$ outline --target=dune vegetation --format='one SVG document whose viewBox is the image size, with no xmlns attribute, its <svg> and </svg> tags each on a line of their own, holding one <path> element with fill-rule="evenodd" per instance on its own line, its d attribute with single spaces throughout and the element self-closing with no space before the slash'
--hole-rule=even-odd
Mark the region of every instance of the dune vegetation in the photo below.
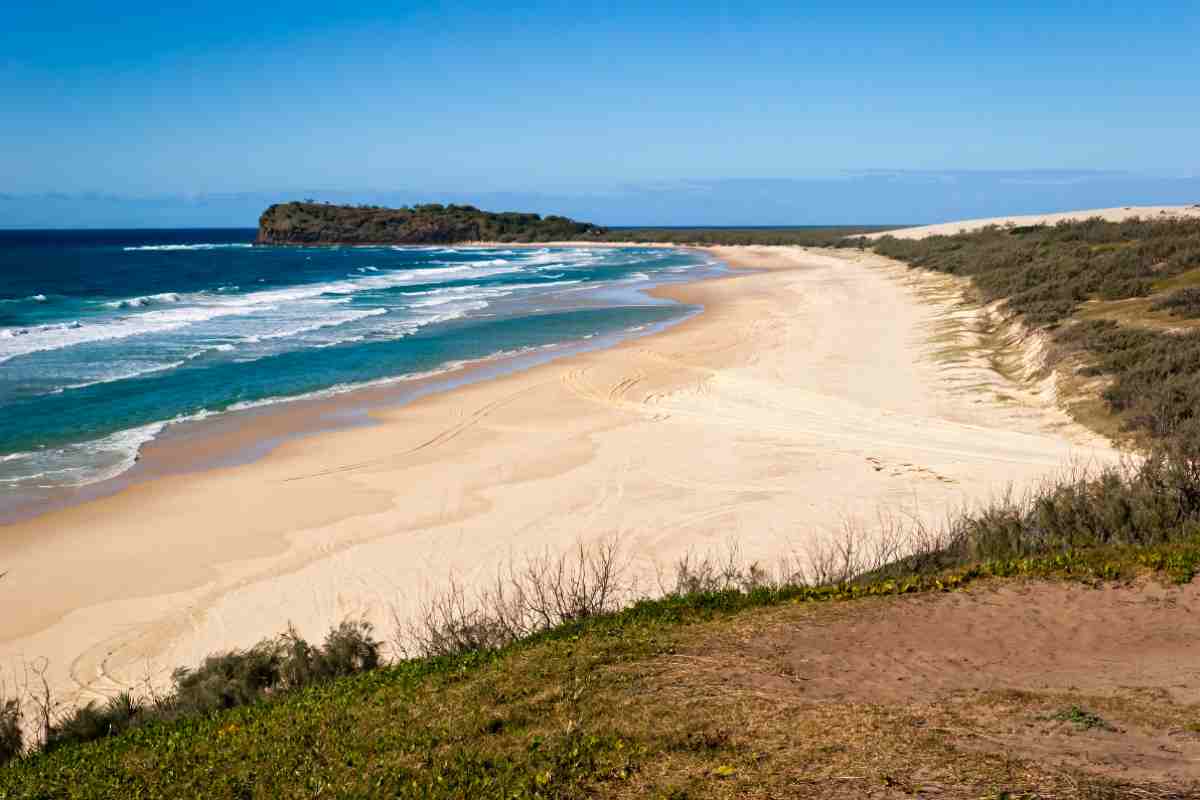
<svg viewBox="0 0 1200 800">
<path fill-rule="evenodd" d="M 1200 221 L 1145 221 L 1107 222 L 1095 219 L 1078 223 L 1012 228 L 993 227 L 975 233 L 910 240 L 885 237 L 873 244 L 876 252 L 916 267 L 967 277 L 982 303 L 996 302 L 1030 326 L 1046 331 L 1058 347 L 1052 365 L 1074 377 L 1078 394 L 1100 396 L 1109 419 L 1082 419 L 1126 440 L 1170 441 L 1197 436 L 1200 401 L 1200 332 L 1189 323 L 1200 281 Z"/>
</svg>

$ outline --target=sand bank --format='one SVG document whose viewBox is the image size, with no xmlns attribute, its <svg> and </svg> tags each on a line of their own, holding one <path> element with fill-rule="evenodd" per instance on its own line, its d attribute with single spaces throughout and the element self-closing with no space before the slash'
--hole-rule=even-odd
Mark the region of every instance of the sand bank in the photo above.
<svg viewBox="0 0 1200 800">
<path fill-rule="evenodd" d="M 957 221 L 870 234 L 865 238 L 879 238 L 885 236 L 909 239 L 916 239 L 937 235 L 953 235 L 980 229 L 991 225 L 1006 226 L 1053 225 L 1062 222 L 1073 222 L 1098 217 L 1107 221 L 1118 222 L 1134 218 L 1141 218 L 1149 220 L 1184 219 L 1200 220 L 1200 204 L 1184 206 L 1133 206 L 1042 214 L 999 217 Z"/>
<path fill-rule="evenodd" d="M 779 248 L 717 248 L 727 262 L 758 270 L 657 291 L 706 308 L 704 313 L 661 333 L 371 413 L 376 424 L 292 439 L 253 463 L 154 478 L 110 496 L 0 528 L 0 603 L 0 665 L 7 671 L 32 658 L 48 658 L 52 682 L 85 698 L 129 686 L 219 649 L 247 645 L 292 623 L 314 638 L 346 615 L 366 617 L 387 629 L 393 608 L 403 616 L 453 572 L 467 582 L 484 580 L 512 557 L 617 535 L 643 577 L 690 550 L 708 550 L 736 540 L 746 558 L 771 561 L 855 520 L 870 531 L 879 512 L 908 513 L 934 524 L 955 508 L 986 499 L 1009 485 L 1027 486 L 1069 463 L 1112 459 L 1115 452 L 1068 420 L 1048 398 L 1011 384 L 992 371 L 974 341 L 974 312 L 957 305 L 954 286 L 936 277 L 923 278 L 871 254 Z M 147 460 L 187 460 L 191 440 L 147 451 Z M 254 439 L 263 427 L 227 434 Z M 330 400 L 353 407 L 355 397 Z"/>
</svg>

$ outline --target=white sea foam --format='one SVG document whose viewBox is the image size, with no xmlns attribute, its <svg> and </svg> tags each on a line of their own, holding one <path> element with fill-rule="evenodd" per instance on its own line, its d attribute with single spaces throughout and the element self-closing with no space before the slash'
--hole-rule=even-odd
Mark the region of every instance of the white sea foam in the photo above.
<svg viewBox="0 0 1200 800">
<path fill-rule="evenodd" d="M 365 341 L 368 337 L 364 335 L 355 335 L 347 337 L 333 340 L 314 345 L 314 349 L 323 349 L 340 345 Z"/>
<path fill-rule="evenodd" d="M 487 287 L 476 284 L 438 288 L 429 290 L 402 292 L 405 297 L 424 297 L 429 299 L 408 302 L 409 308 L 419 308 L 436 306 L 464 299 L 492 299 L 510 296 L 518 291 L 526 289 L 545 289 L 582 283 L 582 280 L 518 283 Z"/>
<path fill-rule="evenodd" d="M 444 279 L 450 276 L 470 274 L 475 277 L 489 277 L 509 271 L 501 269 L 476 269 L 468 265 L 450 267 L 402 270 L 357 278 L 277 289 L 266 289 L 241 295 L 201 294 L 177 296 L 175 301 L 165 299 L 173 293 L 151 296 L 150 310 L 84 324 L 77 321 L 26 328 L 0 328 L 0 363 L 21 355 L 97 342 L 172 331 L 225 316 L 258 314 L 276 310 L 282 305 L 329 295 L 346 295 Z M 146 298 L 131 298 L 126 302 L 139 301 L 135 308 L 119 310 L 140 310 Z M 155 308 L 154 303 L 160 301 L 177 307 L 164 309 Z"/>
<path fill-rule="evenodd" d="M 339 326 L 365 318 L 387 314 L 389 310 L 382 308 L 367 309 L 351 311 L 328 317 L 312 323 L 263 334 L 245 336 L 241 341 L 247 343 L 257 343 L 268 340 L 289 338 L 321 329 Z"/>
<path fill-rule="evenodd" d="M 180 302 L 181 298 L 180 294 L 168 292 L 143 296 L 108 302 L 104 304 L 107 307 L 117 309 L 129 309 L 145 307 L 156 304 L 171 303 L 176 303 Z"/>
<path fill-rule="evenodd" d="M 246 243 L 202 243 L 200 244 L 168 244 L 133 246 L 127 246 L 122 249 L 127 252 L 146 251 L 179 251 L 252 248 L 254 244 Z"/>
<path fill-rule="evenodd" d="M 461 300 L 447 308 L 441 308 L 445 303 L 441 302 L 429 301 L 419 304 L 415 304 L 415 308 L 425 308 L 433 306 L 439 307 L 439 311 L 432 316 L 424 318 L 425 325 L 437 322 L 444 322 L 458 319 L 471 312 L 480 311 L 490 306 L 488 300 L 472 300 Z"/>
<path fill-rule="evenodd" d="M 223 343 L 205 347 L 189 354 L 186 358 L 187 362 L 197 359 L 214 352 L 229 352 L 236 349 L 234 344 L 226 343 Z"/>
<path fill-rule="evenodd" d="M 123 339 L 147 334 L 167 332 L 222 316 L 246 313 L 244 308 L 237 306 L 217 306 L 207 305 L 153 311 L 86 324 L 75 321 L 18 329 L 0 329 L 0 364 L 21 355 L 103 341 Z M 274 307 L 263 304 L 254 311 L 264 311 Z"/>
<path fill-rule="evenodd" d="M 523 264 L 544 268 L 548 267 L 577 266 L 585 266 L 599 262 L 616 251 L 611 249 L 591 248 L 577 248 L 568 250 L 559 250 L 541 249 L 534 251 L 527 257 L 521 260 Z"/>
<path fill-rule="evenodd" d="M 184 365 L 191 357 L 187 359 L 140 369 L 120 371 L 92 380 L 65 386 L 55 391 L 56 394 L 71 390 L 75 390 L 97 385 L 131 379 L 147 375 L 171 370 Z"/>
<path fill-rule="evenodd" d="M 385 290 L 408 285 L 440 281 L 459 276 L 477 278 L 491 277 L 520 271 L 500 258 L 486 262 L 491 267 L 479 267 L 477 263 L 386 272 L 341 280 L 275 289 L 265 289 L 244 294 L 199 293 L 195 294 L 162 293 L 110 301 L 104 305 L 115 310 L 141 312 L 83 323 L 76 321 L 26 328 L 0 328 L 0 364 L 16 356 L 92 343 L 172 331 L 225 316 L 262 314 L 299 301 L 350 295 L 362 292 Z M 516 284 L 477 289 L 479 297 L 503 297 L 519 289 L 543 288 L 577 282 L 561 282 Z"/>
<path fill-rule="evenodd" d="M 47 295 L 39 293 L 32 296 L 30 299 L 36 302 L 47 302 Z"/>
<path fill-rule="evenodd" d="M 79 486 L 104 480 L 122 474 L 135 463 L 141 447 L 165 428 L 166 422 L 155 422 L 142 426 L 117 432 L 99 439 L 52 448 L 9 454 L 0 459 L 4 466 L 0 470 L 0 483 L 31 488 L 48 488 L 52 486 Z M 45 479 L 54 476 L 53 483 L 47 483 Z"/>
<path fill-rule="evenodd" d="M 479 300 L 492 299 L 507 296 L 513 292 L 507 287 L 484 287 L 474 284 L 462 286 L 448 287 L 422 291 L 406 292 L 402 294 L 407 297 L 420 297 L 425 299 L 408 301 L 407 306 L 412 309 L 435 307 L 466 300 Z"/>
</svg>

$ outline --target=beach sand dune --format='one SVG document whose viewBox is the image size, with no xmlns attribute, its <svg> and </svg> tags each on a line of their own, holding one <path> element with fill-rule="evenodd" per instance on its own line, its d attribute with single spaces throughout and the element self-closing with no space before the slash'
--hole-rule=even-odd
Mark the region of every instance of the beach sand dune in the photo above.
<svg viewBox="0 0 1200 800">
<path fill-rule="evenodd" d="M 33 658 L 47 658 L 53 683 L 86 699 L 163 676 L 218 649 L 248 645 L 292 623 L 313 638 L 345 616 L 362 616 L 386 628 L 394 610 L 404 617 L 453 573 L 468 584 L 485 581 L 510 559 L 618 536 L 635 572 L 650 583 L 657 569 L 690 551 L 706 552 L 736 542 L 745 558 L 766 562 L 806 548 L 850 521 L 871 533 L 880 514 L 907 515 L 933 525 L 957 508 L 985 500 L 1011 485 L 1020 490 L 1069 465 L 1112 460 L 1117 453 L 1067 419 L 1049 396 L 1014 384 L 993 371 L 974 334 L 976 318 L 945 279 L 925 278 L 869 253 L 726 247 L 717 254 L 750 273 L 658 290 L 706 311 L 667 331 L 372 413 L 376 424 L 292 439 L 254 463 L 148 480 L 114 495 L 0 529 L 0 566 L 10 571 L 1 589 L 6 612 L 0 619 L 0 665 L 9 670 Z M 189 441 L 148 449 L 146 460 L 185 459 Z M 352 407 L 353 396 L 328 403 Z"/>
<path fill-rule="evenodd" d="M 1053 213 L 986 218 L 942 223 L 871 234 L 866 238 L 879 238 L 885 236 L 908 239 L 916 239 L 938 235 L 952 235 L 976 230 L 993 225 L 1005 226 L 1053 225 L 1062 222 L 1074 222 L 1094 218 L 1100 218 L 1107 221 L 1118 222 L 1136 218 L 1151 220 L 1182 219 L 1200 220 L 1200 203 L 1192 205 L 1178 206 L 1131 206 Z"/>
</svg>

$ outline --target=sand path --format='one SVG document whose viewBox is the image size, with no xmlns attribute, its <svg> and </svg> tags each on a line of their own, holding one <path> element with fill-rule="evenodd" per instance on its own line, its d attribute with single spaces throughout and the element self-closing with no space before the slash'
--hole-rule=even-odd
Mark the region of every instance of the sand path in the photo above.
<svg viewBox="0 0 1200 800">
<path fill-rule="evenodd" d="M 387 628 L 393 608 L 403 616 L 452 572 L 468 582 L 484 580 L 511 557 L 618 535 L 642 577 L 690 550 L 708 550 L 736 540 L 745 558 L 770 561 L 856 519 L 869 533 L 881 509 L 935 523 L 955 508 L 1040 479 L 1070 461 L 1111 460 L 1115 453 L 1073 425 L 1046 399 L 1015 387 L 988 367 L 987 353 L 975 346 L 972 313 L 954 304 L 954 289 L 939 279 L 916 280 L 903 268 L 868 254 L 780 248 L 728 248 L 718 251 L 732 263 L 762 270 L 661 291 L 707 308 L 705 313 L 665 332 L 373 413 L 379 424 L 295 439 L 252 464 L 151 480 L 105 498 L 0 529 L 0 565 L 10 573 L 0 585 L 0 667 L 17 670 L 23 661 L 44 657 L 54 685 L 87 698 L 112 692 L 218 649 L 252 643 L 291 622 L 314 638 L 343 617 L 359 614 Z"/>
<path fill-rule="evenodd" d="M 1094 588 L 1078 583 L 1008 581 L 979 584 L 963 591 L 822 607 L 784 607 L 731 622 L 724 633 L 708 637 L 658 665 L 664 683 L 691 698 L 751 691 L 763 715 L 812 704 L 878 704 L 942 719 L 938 724 L 955 724 L 953 746 L 1077 768 L 1127 781 L 1196 785 L 1200 780 L 1200 734 L 1193 725 L 1200 702 L 1200 647 L 1196 616 L 1200 601 L 1200 584 L 1164 585 L 1154 581 Z M 1099 719 L 1083 726 L 1063 713 L 1082 708 Z"/>
</svg>

